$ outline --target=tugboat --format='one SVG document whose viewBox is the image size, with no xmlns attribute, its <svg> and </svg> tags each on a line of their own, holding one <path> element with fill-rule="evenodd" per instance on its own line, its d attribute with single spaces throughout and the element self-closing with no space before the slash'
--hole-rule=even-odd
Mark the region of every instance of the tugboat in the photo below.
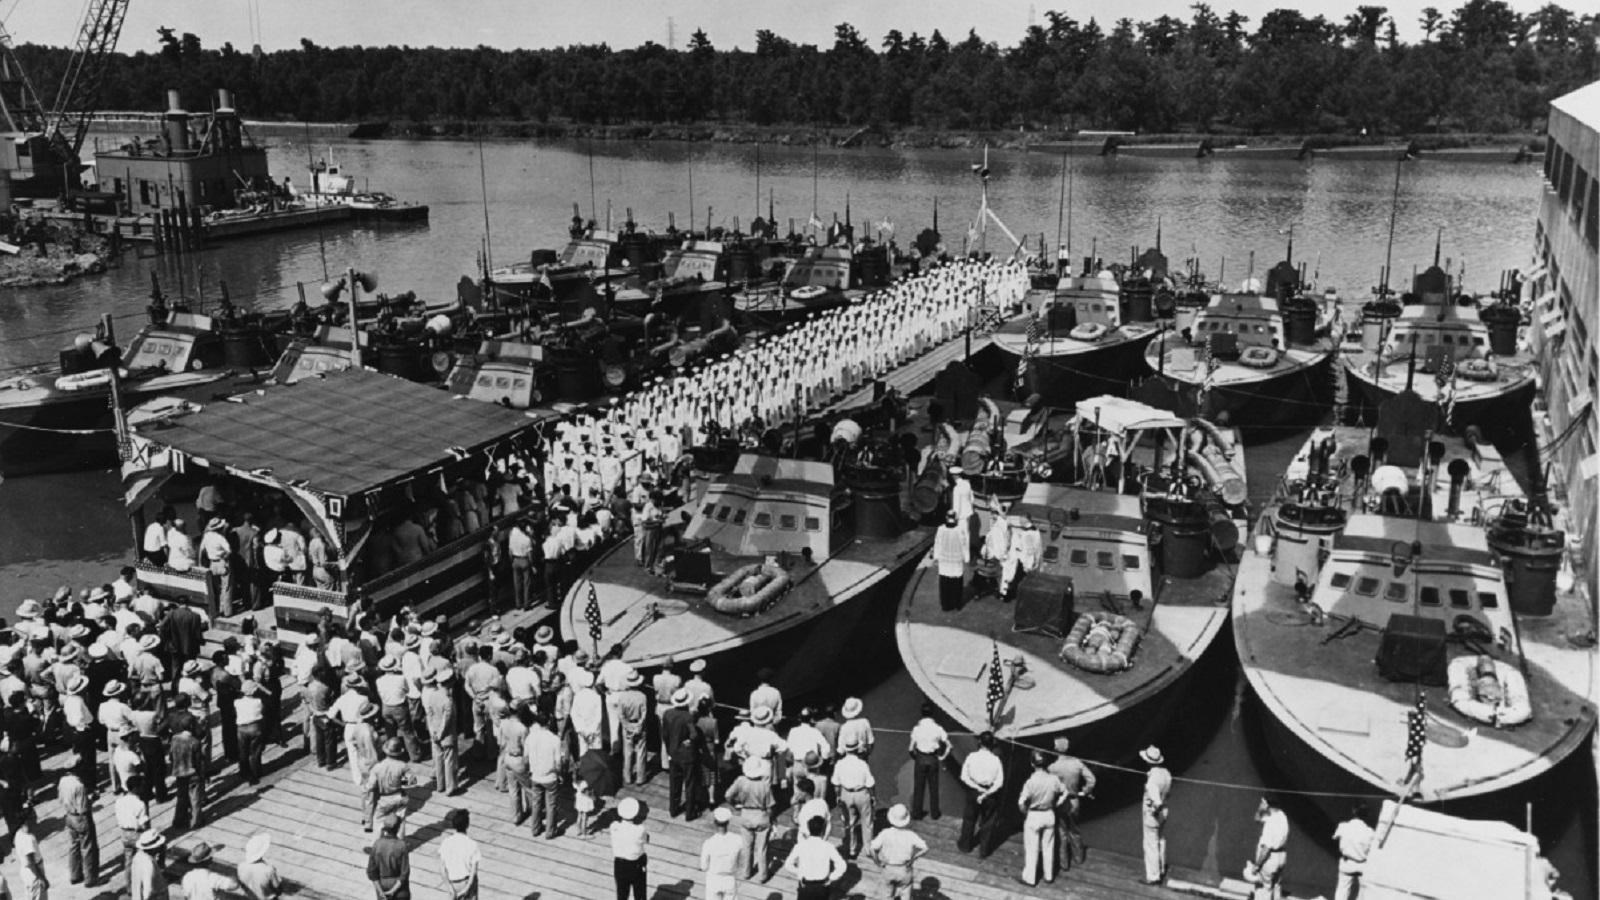
<svg viewBox="0 0 1600 900">
<path fill-rule="evenodd" d="M 271 366 L 273 345 L 270 329 L 258 315 L 242 313 L 225 299 L 216 316 L 192 312 L 183 304 L 170 305 L 156 284 L 148 310 L 148 321 L 123 349 L 117 348 L 108 317 L 94 334 L 78 334 L 72 346 L 62 349 L 57 365 L 44 365 L 0 381 L 0 473 L 10 476 L 55 472 L 115 463 L 117 447 L 113 434 L 112 370 L 115 366 L 121 405 L 127 408 L 165 394 L 196 401 L 229 392 L 234 381 Z"/>
<path fill-rule="evenodd" d="M 633 220 L 631 208 L 621 234 L 601 228 L 593 221 L 582 218 L 578 205 L 574 203 L 568 242 L 560 251 L 545 249 L 533 251 L 527 260 L 493 268 L 483 278 L 483 293 L 499 305 L 529 304 L 546 310 L 565 301 L 579 305 L 591 302 L 604 287 L 629 278 L 639 277 L 649 263 L 658 262 L 666 248 L 676 242 L 676 229 L 663 236 L 641 230 Z"/>
<path fill-rule="evenodd" d="M 329 159 L 319 161 L 311 167 L 309 175 L 309 190 L 297 196 L 310 206 L 341 206 L 349 208 L 357 221 L 381 221 L 426 222 L 429 216 L 429 207 L 425 204 L 399 200 L 388 193 L 357 188 L 354 177 L 343 172 L 339 164 Z"/>
<path fill-rule="evenodd" d="M 1001 737 L 1043 744 L 1062 734 L 1101 758 L 1118 758 L 1147 741 L 1184 693 L 1187 677 L 1223 628 L 1246 492 L 1242 450 L 1236 433 L 1121 398 L 1099 397 L 1079 402 L 1071 424 L 1072 458 L 1056 467 L 1066 484 L 1032 483 L 1018 502 L 1002 509 L 980 502 L 978 510 L 984 549 L 967 568 L 958 609 L 942 609 L 938 571 L 931 557 L 915 570 L 899 604 L 895 633 L 902 660 L 920 690 L 965 731 L 992 730 Z"/>
<path fill-rule="evenodd" d="M 993 332 L 992 341 L 1018 369 L 1024 387 L 1020 395 L 1038 395 L 1046 405 L 1070 408 L 1077 401 L 1109 392 L 1119 392 L 1144 371 L 1144 350 L 1160 329 L 1155 317 L 1155 293 L 1167 277 L 1167 260 L 1157 246 L 1136 258 L 1122 280 L 1113 271 L 1097 267 L 1092 258 L 1086 258 L 1082 275 L 1065 272 L 1052 297 L 1038 310 L 1007 322 Z"/>
<path fill-rule="evenodd" d="M 1436 430 L 1437 406 L 1411 391 L 1386 402 L 1376 430 L 1345 426 L 1315 429 L 1289 467 L 1241 562 L 1232 602 L 1234 635 L 1241 666 L 1263 713 L 1268 745 L 1280 772 L 1325 796 L 1376 791 L 1461 813 L 1523 816 L 1520 790 L 1582 746 L 1596 719 L 1588 687 L 1594 668 L 1593 625 L 1586 602 L 1558 586 L 1565 536 L 1553 523 L 1541 489 L 1526 497 L 1500 455 L 1472 428 L 1457 437 Z"/>
<path fill-rule="evenodd" d="M 1311 425 L 1321 420 L 1334 396 L 1330 368 L 1337 342 L 1339 299 L 1331 288 L 1318 300 L 1307 293 L 1302 272 L 1292 263 L 1292 244 L 1287 258 L 1268 272 L 1264 292 L 1258 280 L 1247 279 L 1240 292 L 1215 294 L 1204 309 L 1195 315 L 1192 326 L 1162 333 L 1145 350 L 1146 363 L 1157 378 L 1137 396 L 1185 414 L 1241 423 L 1248 430 Z"/>
<path fill-rule="evenodd" d="M 1535 388 L 1537 365 L 1521 342 L 1522 313 L 1512 299 L 1516 291 L 1503 291 L 1487 306 L 1453 291 L 1452 279 L 1439 265 L 1438 244 L 1433 265 L 1414 277 L 1412 291 L 1401 296 L 1399 304 L 1384 295 L 1364 306 L 1360 328 L 1347 333 L 1341 357 L 1351 390 L 1367 409 L 1375 409 L 1388 399 L 1408 389 L 1445 412 L 1447 427 L 1460 433 L 1474 426 L 1495 437 L 1507 423 L 1525 420 Z"/>
</svg>

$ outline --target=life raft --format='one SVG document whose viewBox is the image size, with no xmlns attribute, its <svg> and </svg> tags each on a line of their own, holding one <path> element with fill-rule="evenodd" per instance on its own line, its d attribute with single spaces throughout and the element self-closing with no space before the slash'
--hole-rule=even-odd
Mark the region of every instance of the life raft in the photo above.
<svg viewBox="0 0 1600 900">
<path fill-rule="evenodd" d="M 1497 369 L 1493 363 L 1485 359 L 1468 359 L 1458 362 L 1454 370 L 1463 378 L 1473 381 L 1487 382 L 1497 379 Z"/>
<path fill-rule="evenodd" d="M 1462 715 L 1475 721 L 1497 727 L 1506 727 L 1525 723 L 1533 717 L 1525 680 L 1516 667 L 1497 661 L 1493 662 L 1494 676 L 1501 695 L 1498 699 L 1481 698 L 1478 688 L 1478 656 L 1462 655 L 1451 660 L 1447 672 L 1449 690 L 1448 699 L 1450 706 Z"/>
<path fill-rule="evenodd" d="M 756 614 L 771 605 L 788 588 L 790 581 L 788 575 L 780 570 L 761 563 L 755 563 L 738 568 L 713 586 L 707 593 L 706 602 L 716 610 L 724 614 L 744 616 Z"/>
<path fill-rule="evenodd" d="M 1106 334 L 1107 328 L 1103 323 L 1093 322 L 1085 322 L 1077 325 L 1070 330 L 1069 335 L 1070 339 L 1085 341 L 1096 341 Z"/>
<path fill-rule="evenodd" d="M 817 285 L 808 285 L 793 289 L 790 293 L 790 298 L 798 300 L 810 300 L 820 297 L 828 291 L 825 287 Z"/>
<path fill-rule="evenodd" d="M 104 387 L 110 384 L 110 373 L 108 369 L 95 369 L 88 371 L 60 376 L 55 380 L 55 387 L 60 390 L 71 391 L 81 391 Z"/>
<path fill-rule="evenodd" d="M 1273 348 L 1258 346 L 1251 346 L 1246 348 L 1241 352 L 1239 363 L 1250 368 L 1263 369 L 1271 368 L 1280 358 L 1280 352 Z"/>
<path fill-rule="evenodd" d="M 1060 652 L 1060 657 L 1075 666 L 1088 672 L 1110 674 L 1128 670 L 1132 665 L 1134 652 L 1141 636 L 1141 628 L 1128 617 L 1110 614 L 1088 613 L 1080 616 L 1068 634 Z"/>
</svg>

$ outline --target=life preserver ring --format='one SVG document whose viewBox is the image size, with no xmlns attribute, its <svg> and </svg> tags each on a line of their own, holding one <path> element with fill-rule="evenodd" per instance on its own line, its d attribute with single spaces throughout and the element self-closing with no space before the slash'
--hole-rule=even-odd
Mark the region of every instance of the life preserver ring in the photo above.
<svg viewBox="0 0 1600 900">
<path fill-rule="evenodd" d="M 817 285 L 808 285 L 793 289 L 790 293 L 790 298 L 798 300 L 808 300 L 820 297 L 827 292 L 827 288 Z"/>
<path fill-rule="evenodd" d="M 58 377 L 55 382 L 55 386 L 58 390 L 73 391 L 88 390 L 108 386 L 110 382 L 110 373 L 108 369 L 96 369 L 88 371 Z"/>
<path fill-rule="evenodd" d="M 1455 371 L 1463 378 L 1473 381 L 1494 381 L 1497 377 L 1497 370 L 1494 364 L 1490 360 L 1473 358 L 1460 361 L 1456 364 Z"/>
<path fill-rule="evenodd" d="M 736 569 L 708 591 L 706 601 L 712 608 L 724 614 L 745 616 L 760 612 L 776 601 L 789 585 L 788 575 L 780 570 L 768 567 L 761 563 L 753 563 Z"/>
<path fill-rule="evenodd" d="M 603 369 L 603 379 L 607 387 L 614 390 L 622 388 L 627 381 L 627 372 L 622 366 L 614 365 L 606 365 Z"/>
<path fill-rule="evenodd" d="M 1134 653 L 1141 635 L 1140 627 L 1127 617 L 1110 614 L 1087 613 L 1080 616 L 1067 636 L 1060 652 L 1060 657 L 1078 668 L 1097 674 L 1108 674 L 1124 671 L 1132 667 Z"/>
<path fill-rule="evenodd" d="M 1239 363 L 1250 368 L 1263 369 L 1271 368 L 1280 359 L 1280 353 L 1277 349 L 1261 346 L 1250 346 L 1243 349 L 1239 358 Z"/>
<path fill-rule="evenodd" d="M 430 355 L 430 364 L 434 372 L 440 375 L 448 374 L 454 363 L 452 356 L 449 352 L 441 350 L 435 352 Z"/>
<path fill-rule="evenodd" d="M 1096 341 L 1105 335 L 1108 329 L 1103 323 L 1093 322 L 1086 322 L 1073 326 L 1068 335 L 1071 339 L 1083 341 Z"/>
</svg>

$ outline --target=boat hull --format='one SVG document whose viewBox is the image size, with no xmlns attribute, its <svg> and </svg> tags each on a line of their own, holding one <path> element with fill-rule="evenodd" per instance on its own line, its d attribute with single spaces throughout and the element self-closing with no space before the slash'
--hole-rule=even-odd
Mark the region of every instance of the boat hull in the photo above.
<svg viewBox="0 0 1600 900">
<path fill-rule="evenodd" d="M 58 392 L 39 403 L 0 406 L 0 474 L 11 477 L 79 470 L 117 464 L 116 442 L 113 435 L 114 419 L 108 390 L 89 390 L 67 397 Z M 219 373 L 214 377 L 172 389 L 124 390 L 123 399 L 125 409 L 160 396 L 200 402 L 210 399 L 233 380 L 229 373 Z"/>
<path fill-rule="evenodd" d="M 1101 345 L 1091 345 L 1065 352 L 1051 352 L 1049 339 L 1038 345 L 1039 351 L 1027 359 L 1022 375 L 1022 387 L 1018 396 L 1039 395 L 1044 405 L 1069 409 L 1082 400 L 1104 395 L 1125 396 L 1131 384 L 1147 371 L 1143 360 L 1146 347 L 1158 332 L 1152 329 L 1149 333 Z M 1007 364 L 1014 368 L 1022 364 L 1023 357 L 1011 348 L 997 342 L 996 345 Z"/>
<path fill-rule="evenodd" d="M 1268 375 L 1258 380 L 1215 386 L 1202 398 L 1199 384 L 1159 375 L 1146 379 L 1132 395 L 1143 402 L 1189 416 L 1200 415 L 1219 423 L 1221 415 L 1247 435 L 1281 436 L 1283 428 L 1310 428 L 1325 419 L 1333 403 L 1332 358 L 1331 354 L 1311 365 Z"/>
<path fill-rule="evenodd" d="M 1446 429 L 1454 433 L 1464 433 L 1466 429 L 1476 427 L 1492 440 L 1513 433 L 1526 433 L 1530 422 L 1529 417 L 1535 390 L 1535 381 L 1530 377 L 1507 385 L 1504 390 L 1458 397 Z M 1384 385 L 1362 376 L 1347 366 L 1344 373 L 1352 400 L 1358 404 L 1365 421 L 1374 421 L 1377 408 L 1397 395 Z M 1431 376 L 1418 375 L 1417 381 L 1432 380 Z"/>
</svg>

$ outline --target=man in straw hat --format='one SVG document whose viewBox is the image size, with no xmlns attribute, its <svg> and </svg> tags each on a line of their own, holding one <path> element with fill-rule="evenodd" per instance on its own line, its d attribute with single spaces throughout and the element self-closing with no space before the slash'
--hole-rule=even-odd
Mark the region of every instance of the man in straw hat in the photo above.
<svg viewBox="0 0 1600 900">
<path fill-rule="evenodd" d="M 849 697 L 843 704 L 840 711 L 844 721 L 840 724 L 836 741 L 836 749 L 842 753 L 845 745 L 851 743 L 859 745 L 861 755 L 864 759 L 870 756 L 875 743 L 875 738 L 870 721 L 864 717 L 864 705 L 859 697 Z"/>
<path fill-rule="evenodd" d="M 1164 828 L 1168 815 L 1167 801 L 1172 785 L 1172 778 L 1160 749 L 1153 745 L 1140 752 L 1140 758 L 1150 767 L 1145 784 L 1142 799 L 1142 850 L 1144 862 L 1144 884 L 1159 884 L 1165 877 L 1167 864 Z"/>
<path fill-rule="evenodd" d="M 459 793 L 457 746 L 457 717 L 451 685 L 455 672 L 449 668 L 441 668 L 436 672 L 422 693 L 428 731 L 432 743 L 434 790 L 453 796 Z"/>
<path fill-rule="evenodd" d="M 85 696 L 91 681 L 86 675 L 80 674 L 72 677 L 65 686 L 62 698 L 62 709 L 65 732 L 74 756 L 73 768 L 85 786 L 93 785 L 97 780 L 97 738 L 94 715 Z"/>
<path fill-rule="evenodd" d="M 189 850 L 183 858 L 189 865 L 180 880 L 180 889 L 187 900 L 215 900 L 219 893 L 231 894 L 240 890 L 240 884 L 233 878 L 210 868 L 214 850 L 209 844 L 201 842 Z"/>
<path fill-rule="evenodd" d="M 911 816 L 905 805 L 896 803 L 887 812 L 888 827 L 879 833 L 871 842 L 871 856 L 882 869 L 889 900 L 911 900 L 915 885 L 914 862 L 929 851 L 925 841 L 909 828 Z"/>
<path fill-rule="evenodd" d="M 528 768 L 529 798 L 529 816 L 532 835 L 537 838 L 541 833 L 550 841 L 556 837 L 557 795 L 562 773 L 566 766 L 566 754 L 562 738 L 552 730 L 549 715 L 542 711 L 528 716 L 528 734 L 523 743 L 524 755 Z"/>
<path fill-rule="evenodd" d="M 271 845 L 271 834 L 259 832 L 246 841 L 241 862 L 236 870 L 236 877 L 246 896 L 254 900 L 276 900 L 282 895 L 282 881 L 275 866 L 265 859 Z"/>
<path fill-rule="evenodd" d="M 168 900 L 169 890 L 161 858 L 161 852 L 167 841 L 159 831 L 151 829 L 143 832 L 137 840 L 129 871 L 129 886 L 130 900 Z"/>
<path fill-rule="evenodd" d="M 644 682 L 643 676 L 637 671 L 630 668 L 621 679 L 622 689 L 610 695 L 609 699 L 615 710 L 620 738 L 623 780 L 636 785 L 644 782 L 648 776 L 646 750 L 646 736 L 648 721 L 648 700 L 642 689 Z"/>
<path fill-rule="evenodd" d="M 871 770 L 861 756 L 862 747 L 853 741 L 841 746 L 842 756 L 835 765 L 833 777 L 844 823 L 843 853 L 847 859 L 853 859 L 871 844 L 875 804 L 874 796 L 875 780 Z"/>
<path fill-rule="evenodd" d="M 1060 781 L 1047 770 L 1052 758 L 1040 749 L 1031 754 L 1032 772 L 1021 788 L 1017 803 L 1019 812 L 1023 815 L 1024 863 L 1019 881 L 1030 886 L 1036 885 L 1041 871 L 1045 881 L 1053 883 L 1056 871 L 1057 821 L 1057 809 L 1064 801 L 1065 795 Z"/>
<path fill-rule="evenodd" d="M 1064 867 L 1070 869 L 1074 864 L 1082 865 L 1087 855 L 1078 822 L 1081 800 L 1092 795 L 1096 785 L 1095 775 L 1081 760 L 1069 754 L 1070 742 L 1067 737 L 1057 737 L 1054 742 L 1056 757 L 1047 770 L 1061 783 L 1065 798 L 1057 808 L 1058 825 L 1065 850 Z"/>
<path fill-rule="evenodd" d="M 701 844 L 700 867 L 705 876 L 706 900 L 736 900 L 739 881 L 747 870 L 748 862 L 745 840 L 729 830 L 734 815 L 726 806 L 718 806 L 713 811 L 714 833 Z"/>
<path fill-rule="evenodd" d="M 364 801 L 363 830 L 370 832 L 374 821 L 384 816 L 394 814 L 403 823 L 407 813 L 409 798 L 406 792 L 415 782 L 405 762 L 400 758 L 405 752 L 403 743 L 399 738 L 391 737 L 383 745 L 385 757 L 370 769 L 362 786 Z"/>
<path fill-rule="evenodd" d="M 767 760 L 750 758 L 744 761 L 740 775 L 726 791 L 725 798 L 729 806 L 740 813 L 739 826 L 749 841 L 753 873 L 747 872 L 765 883 L 769 879 L 768 848 L 771 831 L 771 811 L 775 802 L 769 776 L 771 767 Z"/>
<path fill-rule="evenodd" d="M 631 895 L 634 900 L 645 900 L 647 883 L 646 879 L 648 859 L 646 849 L 649 843 L 649 834 L 642 824 L 647 812 L 644 804 L 632 796 L 620 800 L 617 808 L 618 820 L 610 826 L 609 833 L 613 858 L 613 868 L 617 900 L 625 900 Z"/>
<path fill-rule="evenodd" d="M 94 816 L 93 802 L 88 787 L 75 770 L 69 769 L 58 780 L 57 795 L 62 807 L 64 820 L 67 827 L 69 878 L 71 884 L 82 884 L 93 889 L 98 883 L 98 872 L 100 865 L 99 846 Z"/>
<path fill-rule="evenodd" d="M 933 557 L 938 569 L 940 609 L 947 612 L 959 610 L 961 606 L 965 573 L 971 556 L 971 544 L 965 529 L 961 527 L 956 512 L 952 509 L 935 533 Z"/>
</svg>

